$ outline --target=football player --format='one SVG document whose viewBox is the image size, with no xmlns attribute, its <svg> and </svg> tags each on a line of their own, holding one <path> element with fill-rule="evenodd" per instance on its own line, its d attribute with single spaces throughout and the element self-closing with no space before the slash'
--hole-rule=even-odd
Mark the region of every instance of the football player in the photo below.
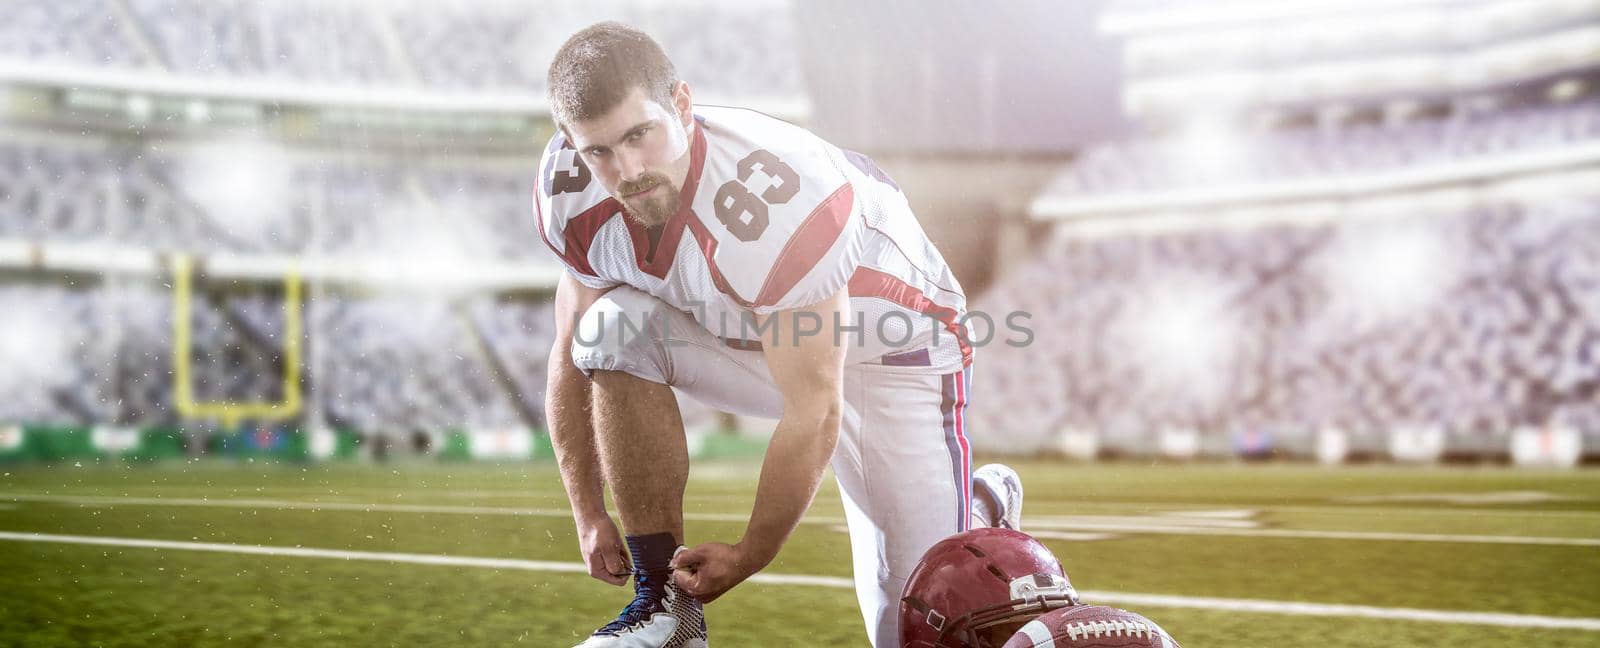
<svg viewBox="0 0 1600 648">
<path fill-rule="evenodd" d="M 832 145 L 804 129 L 751 110 L 699 105 L 661 48 L 647 34 L 616 23 L 600 23 L 578 32 L 561 47 L 549 67 L 549 99 L 557 130 L 541 159 L 535 206 L 541 236 L 565 267 L 555 295 L 556 334 L 549 363 L 546 414 L 589 574 L 617 586 L 634 579 L 634 599 L 583 646 L 705 646 L 707 634 L 700 608 L 768 565 L 795 528 L 831 462 L 842 495 L 851 541 L 857 594 L 870 642 L 887 647 L 898 643 L 897 601 L 906 578 L 929 545 L 972 524 L 974 485 L 966 421 L 972 351 L 964 325 L 965 297 L 959 284 L 921 228 L 897 184 L 867 157 Z M 762 466 L 753 510 L 743 534 L 683 549 L 682 499 L 688 471 L 686 443 L 673 388 L 725 412 L 779 419 Z M 980 475 L 980 523 L 1015 523 L 1005 503 L 1021 497 L 1014 473 L 999 466 Z M 603 487 L 611 487 L 625 537 L 605 509 Z"/>
</svg>

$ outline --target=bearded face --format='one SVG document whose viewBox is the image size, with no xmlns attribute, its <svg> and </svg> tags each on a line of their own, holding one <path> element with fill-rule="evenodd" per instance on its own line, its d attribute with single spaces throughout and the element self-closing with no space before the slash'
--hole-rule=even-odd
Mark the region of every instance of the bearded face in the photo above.
<svg viewBox="0 0 1600 648">
<path fill-rule="evenodd" d="M 663 173 L 648 173 L 634 181 L 620 181 L 614 193 L 623 204 L 625 213 L 637 222 L 648 227 L 657 227 L 663 225 L 677 210 L 680 191 Z"/>
<path fill-rule="evenodd" d="M 566 124 L 564 130 L 585 164 L 613 197 L 621 202 L 629 218 L 648 227 L 661 226 L 677 211 L 680 189 L 688 174 L 690 142 L 693 125 L 690 98 L 686 84 L 680 83 L 671 106 L 658 101 L 637 87 L 616 106 L 599 116 Z"/>
</svg>

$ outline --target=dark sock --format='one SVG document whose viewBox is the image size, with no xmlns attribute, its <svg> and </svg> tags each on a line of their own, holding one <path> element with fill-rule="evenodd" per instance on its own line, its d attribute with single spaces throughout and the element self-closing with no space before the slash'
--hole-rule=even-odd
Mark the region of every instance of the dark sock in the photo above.
<svg viewBox="0 0 1600 648">
<path fill-rule="evenodd" d="M 671 533 L 663 532 L 654 534 L 626 536 L 626 540 L 633 563 L 634 569 L 648 573 L 657 574 L 666 572 L 679 543 Z"/>
</svg>

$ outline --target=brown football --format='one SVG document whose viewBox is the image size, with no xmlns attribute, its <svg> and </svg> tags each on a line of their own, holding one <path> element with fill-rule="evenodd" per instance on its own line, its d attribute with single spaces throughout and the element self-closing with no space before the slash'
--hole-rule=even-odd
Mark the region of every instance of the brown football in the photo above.
<svg viewBox="0 0 1600 648">
<path fill-rule="evenodd" d="M 1112 607 L 1084 605 L 1058 609 L 1039 616 L 1026 624 L 1005 643 L 1003 648 L 1180 648 L 1178 643 L 1159 626 L 1141 615 Z"/>
</svg>

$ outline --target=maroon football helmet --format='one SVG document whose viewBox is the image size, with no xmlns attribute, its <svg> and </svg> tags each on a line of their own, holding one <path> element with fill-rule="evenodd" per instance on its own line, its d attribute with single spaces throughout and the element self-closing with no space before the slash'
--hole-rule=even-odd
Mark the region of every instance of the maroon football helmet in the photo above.
<svg viewBox="0 0 1600 648">
<path fill-rule="evenodd" d="M 1003 625 L 1018 625 L 1049 610 L 1079 604 L 1078 598 L 1058 560 L 1046 547 L 1027 534 L 1003 528 L 982 528 L 959 533 L 938 542 L 926 552 L 906 583 L 900 605 L 900 635 L 902 648 L 996 648 L 1005 641 L 991 642 L 986 631 Z"/>
</svg>

